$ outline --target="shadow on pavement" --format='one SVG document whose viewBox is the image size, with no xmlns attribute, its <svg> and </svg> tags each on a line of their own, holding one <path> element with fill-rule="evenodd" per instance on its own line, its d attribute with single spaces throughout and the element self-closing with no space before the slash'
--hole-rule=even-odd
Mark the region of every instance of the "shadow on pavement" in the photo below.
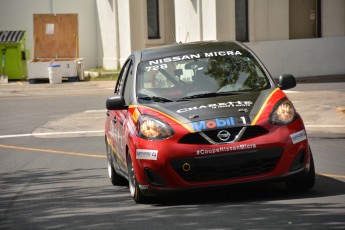
<svg viewBox="0 0 345 230">
<path fill-rule="evenodd" d="M 335 196 L 343 196 L 345 192 L 345 183 L 328 177 L 317 176 L 316 185 L 312 191 L 304 193 L 295 193 L 288 191 L 284 184 L 268 183 L 242 186 L 184 194 L 177 194 L 169 196 L 157 203 L 147 204 L 135 204 L 130 195 L 127 187 L 111 186 L 106 177 L 99 172 L 107 173 L 105 168 L 78 169 L 61 171 L 50 171 L 46 168 L 27 170 L 1 174 L 0 207 L 1 212 L 0 221 L 0 229 L 127 229 L 265 229 L 269 228 L 280 229 L 288 228 L 319 229 L 341 228 L 345 225 L 344 203 L 328 203 L 327 198 Z"/>
</svg>

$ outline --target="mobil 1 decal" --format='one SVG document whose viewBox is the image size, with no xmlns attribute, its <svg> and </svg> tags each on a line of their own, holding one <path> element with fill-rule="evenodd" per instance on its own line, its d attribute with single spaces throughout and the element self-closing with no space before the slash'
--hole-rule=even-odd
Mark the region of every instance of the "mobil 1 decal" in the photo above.
<svg viewBox="0 0 345 230">
<path fill-rule="evenodd" d="M 197 121 L 192 123 L 193 129 L 195 131 L 201 131 L 226 128 L 242 126 L 249 125 L 251 122 L 249 116 L 229 116 L 231 117 L 218 118 L 206 120 Z"/>
</svg>

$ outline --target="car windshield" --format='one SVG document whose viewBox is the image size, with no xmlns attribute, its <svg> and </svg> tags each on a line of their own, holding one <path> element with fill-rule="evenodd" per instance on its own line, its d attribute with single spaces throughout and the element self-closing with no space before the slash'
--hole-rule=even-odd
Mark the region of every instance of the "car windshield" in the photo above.
<svg viewBox="0 0 345 230">
<path fill-rule="evenodd" d="M 168 57 L 141 62 L 138 68 L 137 85 L 137 96 L 140 103 L 146 103 L 159 102 L 163 103 L 177 101 L 188 100 L 192 100 L 196 98 L 212 97 L 244 93 L 263 90 L 271 87 L 270 82 L 265 73 L 254 57 L 247 50 L 240 50 L 236 51 L 222 51 L 190 54 Z"/>
</svg>

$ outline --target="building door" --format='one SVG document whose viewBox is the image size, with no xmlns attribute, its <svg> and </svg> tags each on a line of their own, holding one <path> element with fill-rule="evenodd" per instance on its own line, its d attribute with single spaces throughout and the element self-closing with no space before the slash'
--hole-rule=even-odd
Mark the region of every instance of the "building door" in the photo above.
<svg viewBox="0 0 345 230">
<path fill-rule="evenodd" d="M 79 56 L 78 51 L 78 14 L 33 14 L 34 26 L 34 59 L 43 58 L 76 58 Z"/>
<path fill-rule="evenodd" d="M 313 38 L 319 37 L 320 33 L 319 10 L 320 5 L 318 4 L 321 0 L 289 0 L 289 35 L 290 39 L 294 39 Z"/>
</svg>

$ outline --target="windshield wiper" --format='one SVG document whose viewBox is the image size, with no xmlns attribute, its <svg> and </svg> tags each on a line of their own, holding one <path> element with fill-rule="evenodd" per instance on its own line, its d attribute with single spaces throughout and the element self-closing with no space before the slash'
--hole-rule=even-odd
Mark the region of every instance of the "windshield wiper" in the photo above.
<svg viewBox="0 0 345 230">
<path fill-rule="evenodd" d="M 206 93 L 198 94 L 187 96 L 184 97 L 177 100 L 177 101 L 190 100 L 188 99 L 203 98 L 214 97 L 218 96 L 218 93 L 214 92 L 210 93 Z"/>
<path fill-rule="evenodd" d="M 183 101 L 193 99 L 200 98 L 204 98 L 215 97 L 229 95 L 236 95 L 242 92 L 213 92 L 209 93 L 197 94 L 184 97 L 177 100 L 178 101 Z"/>
<path fill-rule="evenodd" d="M 149 101 L 160 102 L 173 102 L 172 100 L 162 97 L 155 96 L 141 95 L 143 96 L 139 96 L 138 99 L 141 100 Z"/>
</svg>

